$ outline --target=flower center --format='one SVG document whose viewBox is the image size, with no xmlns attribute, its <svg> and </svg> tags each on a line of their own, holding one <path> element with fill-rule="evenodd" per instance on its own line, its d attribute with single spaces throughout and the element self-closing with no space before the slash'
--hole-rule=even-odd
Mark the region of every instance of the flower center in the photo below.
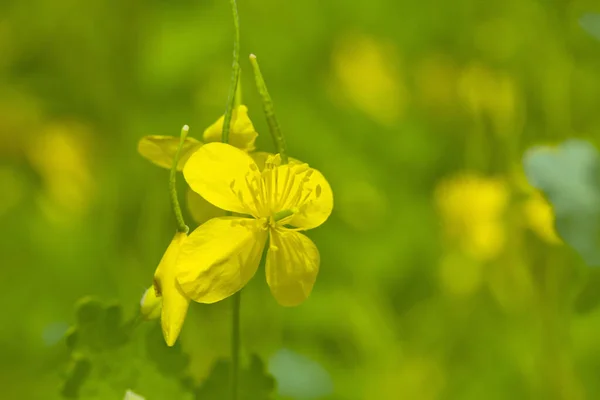
<svg viewBox="0 0 600 400">
<path fill-rule="evenodd" d="M 307 164 L 294 164 L 278 165 L 274 162 L 268 160 L 264 170 L 260 172 L 255 164 L 251 164 L 249 172 L 245 175 L 243 183 L 233 180 L 229 186 L 248 213 L 256 218 L 269 218 L 269 224 L 284 224 L 295 214 L 305 212 L 307 206 L 320 197 L 322 190 L 320 185 L 310 185 L 311 178 L 314 172 Z M 243 198 L 245 192 L 250 199 Z"/>
</svg>

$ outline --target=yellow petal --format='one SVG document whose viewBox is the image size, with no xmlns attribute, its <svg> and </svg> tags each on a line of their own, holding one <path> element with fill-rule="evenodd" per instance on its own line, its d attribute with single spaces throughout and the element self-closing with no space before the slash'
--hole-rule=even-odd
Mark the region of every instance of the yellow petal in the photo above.
<svg viewBox="0 0 600 400">
<path fill-rule="evenodd" d="M 173 163 L 174 157 L 180 141 L 180 137 L 151 135 L 144 137 L 138 142 L 138 152 L 145 158 L 157 165 L 164 168 L 170 169 Z M 177 170 L 181 171 L 189 158 L 196 150 L 202 146 L 202 143 L 193 138 L 189 137 L 184 142 L 178 163 Z"/>
<path fill-rule="evenodd" d="M 316 246 L 309 238 L 302 234 L 294 231 L 272 229 L 270 238 L 271 242 L 267 256 L 266 265 L 267 282 L 273 295 L 282 306 L 294 306 L 303 302 L 310 294 L 314 285 L 319 270 L 320 260 L 319 252 Z"/>
<path fill-rule="evenodd" d="M 255 130 L 251 121 L 248 116 L 248 110 L 246 106 L 240 105 L 233 110 L 231 124 L 229 143 L 233 146 L 248 152 L 255 150 L 255 141 L 258 134 Z M 206 143 L 213 142 L 221 142 L 224 116 L 221 116 L 217 121 L 204 131 L 203 139 Z"/>
<path fill-rule="evenodd" d="M 329 184 L 320 171 L 312 169 L 313 173 L 305 184 L 302 193 L 301 198 L 306 200 L 301 201 L 294 206 L 300 210 L 290 219 L 289 224 L 296 227 L 304 229 L 311 229 L 319 226 L 325 222 L 332 213 L 333 205 L 333 193 Z"/>
<path fill-rule="evenodd" d="M 162 297 L 157 296 L 154 286 L 150 286 L 145 292 L 140 302 L 140 313 L 145 320 L 151 320 L 159 318 L 161 316 L 162 304 Z"/>
<path fill-rule="evenodd" d="M 258 210 L 256 206 L 255 196 L 248 186 L 247 181 L 253 182 L 260 173 L 256 164 L 245 152 L 227 144 L 214 142 L 204 145 L 190 157 L 183 170 L 184 177 L 191 188 L 209 202 L 217 207 L 225 210 L 242 214 L 250 214 L 258 217 Z"/>
<path fill-rule="evenodd" d="M 188 188 L 187 195 L 187 203 L 188 209 L 191 215 L 193 220 L 198 224 L 202 224 L 209 220 L 213 218 L 225 216 L 225 211 L 213 205 L 192 190 Z"/>
<path fill-rule="evenodd" d="M 254 275 L 258 267 L 267 236 L 264 221 L 248 218 L 226 217 L 212 219 L 194 230 L 182 247 L 178 260 L 178 268 L 177 279 L 182 290 L 191 299 L 201 303 L 214 303 L 229 297 L 241 289 Z"/>
<path fill-rule="evenodd" d="M 158 295 L 162 297 L 163 301 L 161 316 L 161 322 L 163 335 L 168 346 L 173 346 L 179 335 L 186 316 L 189 304 L 189 300 L 183 293 L 179 287 L 176 280 L 176 262 L 182 246 L 186 241 L 186 233 L 177 233 L 165 253 L 155 273 L 154 282 L 154 287 Z"/>
</svg>

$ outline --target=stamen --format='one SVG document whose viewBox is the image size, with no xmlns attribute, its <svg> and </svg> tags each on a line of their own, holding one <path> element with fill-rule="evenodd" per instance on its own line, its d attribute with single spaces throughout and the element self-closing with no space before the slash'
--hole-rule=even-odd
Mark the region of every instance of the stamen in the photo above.
<svg viewBox="0 0 600 400">
<path fill-rule="evenodd" d="M 286 200 L 290 194 L 292 188 L 294 184 L 294 178 L 296 177 L 292 177 L 292 168 L 293 167 L 289 166 L 286 168 L 286 172 L 284 188 L 282 192 L 281 196 L 278 200 L 277 208 L 280 209 L 282 208 L 286 201 Z"/>
<path fill-rule="evenodd" d="M 245 181 L 250 192 L 252 196 L 252 198 L 255 208 L 257 212 L 262 214 L 261 212 L 262 210 L 260 202 L 258 196 L 258 189 L 253 186 L 249 180 L 249 175 L 251 174 L 247 174 L 245 177 Z M 256 178 L 254 177 L 255 178 L 252 182 L 252 183 L 256 183 Z"/>
</svg>

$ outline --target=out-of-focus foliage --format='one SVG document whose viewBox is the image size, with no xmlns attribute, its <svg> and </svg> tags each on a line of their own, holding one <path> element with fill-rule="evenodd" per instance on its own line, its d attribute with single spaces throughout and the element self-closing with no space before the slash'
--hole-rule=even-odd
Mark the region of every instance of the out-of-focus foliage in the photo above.
<svg viewBox="0 0 600 400">
<path fill-rule="evenodd" d="M 581 254 L 586 262 L 593 266 L 600 266 L 600 159 L 597 151 L 594 146 L 584 141 L 568 140 L 556 149 L 546 146 L 540 146 L 530 149 L 524 161 L 524 167 L 531 184 L 544 192 L 552 204 L 555 215 L 558 233 Z"/>
<path fill-rule="evenodd" d="M 591 34 L 600 40 L 600 14 L 585 14 L 580 20 L 581 26 Z"/>
<path fill-rule="evenodd" d="M 569 236 L 557 237 L 553 197 L 529 185 L 521 160 L 530 147 L 579 138 L 599 146 L 600 44 L 597 40 L 597 18 L 580 16 L 600 13 L 597 0 L 550 1 L 536 0 L 421 2 L 402 0 L 280 2 L 273 0 L 240 1 L 243 96 L 259 136 L 255 144 L 260 151 L 274 151 L 245 56 L 257 53 L 291 156 L 319 168 L 333 186 L 335 209 L 328 223 L 308 234 L 321 251 L 321 270 L 311 297 L 300 308 L 279 308 L 260 275 L 242 293 L 242 354 L 258 354 L 274 377 L 312 376 L 296 363 L 277 363 L 275 355 L 286 349 L 317 364 L 331 379 L 332 391 L 321 398 L 340 400 L 371 399 L 467 400 L 496 399 L 585 400 L 600 397 L 600 270 L 587 267 Z M 118 303 L 127 317 L 138 313 L 139 299 L 152 282 L 152 275 L 176 228 L 168 196 L 168 171 L 153 166 L 137 154 L 138 139 L 146 135 L 178 135 L 182 124 L 189 124 L 191 137 L 201 141 L 203 130 L 223 114 L 229 85 L 233 31 L 228 1 L 5 0 L 0 3 L 0 245 L 3 312 L 0 317 L 0 382 L 3 399 L 57 399 L 66 376 L 89 376 L 81 390 L 107 390 L 106 399 L 121 399 L 129 389 L 148 400 L 164 398 L 158 387 L 145 391 L 126 375 L 112 388 L 103 384 L 91 356 L 68 354 L 63 336 L 75 320 L 71 309 L 78 299 L 90 295 Z M 209 306 L 192 304 L 180 340 L 181 351 L 190 356 L 186 373 L 197 389 L 210 375 L 216 362 L 229 356 L 229 301 Z M 141 324 L 127 344 L 104 353 L 104 366 L 125 371 L 145 361 L 146 331 L 160 334 L 156 320 Z M 140 364 L 138 378 L 159 385 L 157 364 Z M 288 384 L 276 396 L 302 399 Z M 172 354 L 157 340 L 153 350 Z M 132 365 L 126 351 L 140 351 Z M 180 198 L 187 194 L 180 178 Z"/>
<path fill-rule="evenodd" d="M 189 357 L 182 353 L 180 346 L 170 349 L 164 343 L 161 330 L 157 325 L 138 325 L 138 320 L 123 321 L 121 307 L 114 305 L 106 306 L 94 299 L 83 299 L 77 307 L 76 323 L 69 331 L 66 337 L 66 342 L 70 356 L 70 364 L 67 370 L 61 393 L 65 398 L 82 399 L 96 399 L 119 398 L 121 394 L 133 387 L 137 393 L 148 393 L 150 398 L 170 398 L 191 399 L 194 389 L 186 370 L 189 363 Z"/>
</svg>

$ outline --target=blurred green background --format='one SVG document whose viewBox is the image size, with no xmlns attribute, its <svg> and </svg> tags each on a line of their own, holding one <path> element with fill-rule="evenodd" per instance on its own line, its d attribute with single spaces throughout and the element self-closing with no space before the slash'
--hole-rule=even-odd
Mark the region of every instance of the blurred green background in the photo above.
<svg viewBox="0 0 600 400">
<path fill-rule="evenodd" d="M 243 97 L 260 136 L 257 143 L 260 150 L 274 151 L 246 57 L 257 53 L 291 154 L 324 172 L 334 190 L 335 210 L 326 225 L 308 233 L 321 250 L 321 271 L 311 298 L 298 308 L 282 309 L 271 296 L 261 270 L 244 291 L 242 307 L 243 353 L 259 353 L 279 382 L 277 399 L 474 399 L 600 399 L 600 276 L 555 236 L 552 212 L 544 198 L 526 183 L 520 162 L 529 146 L 578 136 L 597 142 L 600 125 L 600 43 L 581 29 L 577 21 L 583 13 L 600 11 L 597 0 L 414 1 L 396 0 L 240 1 Z M 195 138 L 224 112 L 230 76 L 233 29 L 227 0 L 33 0 L 0 2 L 0 299 L 5 306 L 0 314 L 0 385 L 3 399 L 56 399 L 68 364 L 62 335 L 74 319 L 75 301 L 87 295 L 122 304 L 126 318 L 136 315 L 139 301 L 176 227 L 168 196 L 168 171 L 157 168 L 136 153 L 137 140 L 148 134 L 177 135 L 182 125 L 188 123 Z M 229 355 L 229 302 L 208 306 L 193 303 L 180 339 L 182 349 L 190 355 L 189 374 L 199 381 L 207 376 L 215 359 Z M 133 381 L 124 383 L 150 400 L 171 398 L 140 390 Z M 124 390 L 115 395 L 95 398 L 123 398 Z"/>
</svg>

